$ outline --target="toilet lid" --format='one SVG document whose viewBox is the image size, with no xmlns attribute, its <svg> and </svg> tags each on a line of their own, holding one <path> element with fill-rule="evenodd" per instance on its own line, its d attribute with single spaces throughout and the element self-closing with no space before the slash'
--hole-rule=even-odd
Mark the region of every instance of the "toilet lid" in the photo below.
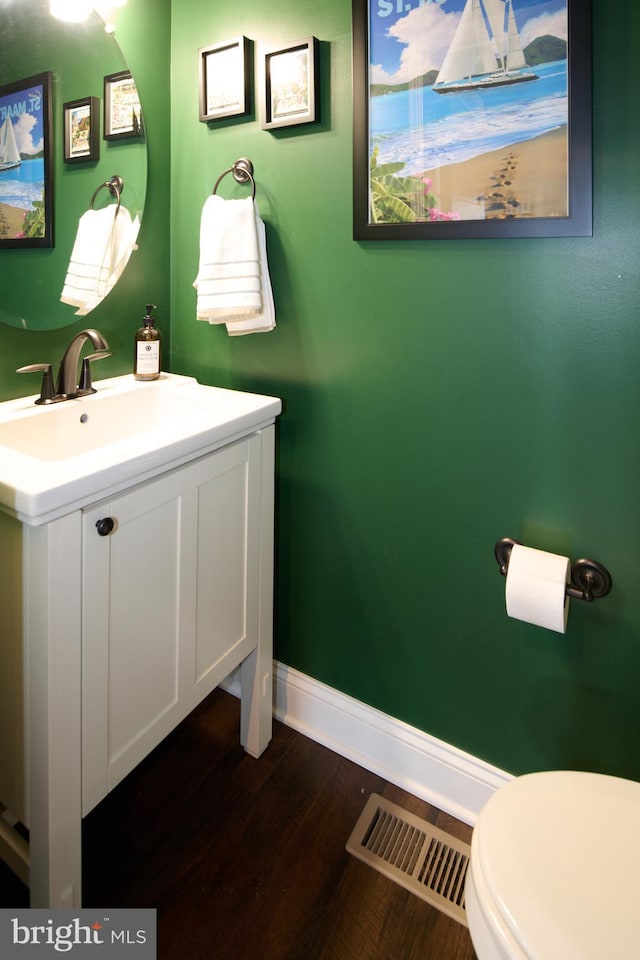
<svg viewBox="0 0 640 960">
<path fill-rule="evenodd" d="M 640 783 L 602 775 L 564 771 L 554 771 L 518 777 L 496 792 L 481 811 L 473 837 L 471 862 L 481 879 L 488 910 L 497 913 L 529 960 L 600 960 L 609 957 L 630 957 L 638 955 L 640 936 L 637 877 L 640 860 Z"/>
</svg>

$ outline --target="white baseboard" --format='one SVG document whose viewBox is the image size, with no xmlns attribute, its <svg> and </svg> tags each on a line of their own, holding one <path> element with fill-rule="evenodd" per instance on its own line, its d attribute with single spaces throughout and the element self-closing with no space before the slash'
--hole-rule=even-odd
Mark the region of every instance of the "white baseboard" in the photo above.
<svg viewBox="0 0 640 960">
<path fill-rule="evenodd" d="M 479 811 L 495 790 L 513 778 L 510 774 L 315 680 L 286 665 L 274 662 L 274 715 L 282 722 L 335 752 L 470 825 L 474 825 Z M 230 693 L 240 696 L 240 676 L 234 672 L 223 685 Z"/>
</svg>

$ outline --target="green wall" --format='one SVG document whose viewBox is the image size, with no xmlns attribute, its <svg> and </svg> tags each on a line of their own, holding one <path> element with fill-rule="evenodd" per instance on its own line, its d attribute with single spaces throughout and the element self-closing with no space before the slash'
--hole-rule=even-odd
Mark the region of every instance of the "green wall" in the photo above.
<svg viewBox="0 0 640 960">
<path fill-rule="evenodd" d="M 349 0 L 250 0 L 238 5 L 183 0 L 172 7 L 172 366 L 200 380 L 279 395 L 286 406 L 279 425 L 276 656 L 303 672 L 512 772 L 567 765 L 640 777 L 638 700 L 640 685 L 639 527 L 638 334 L 638 128 L 634 104 L 640 85 L 639 61 L 620 56 L 617 36 L 640 30 L 637 4 L 594 2 L 594 237 L 569 239 L 355 243 L 351 238 L 351 10 Z M 260 210 L 265 220 L 278 326 L 272 334 L 237 338 L 194 319 L 199 210 L 220 172 L 242 155 L 254 161 Z M 312 34 L 321 40 L 322 122 L 317 126 L 277 132 L 261 131 L 259 117 L 207 124 L 198 121 L 196 48 L 240 35 L 254 40 L 257 81 L 262 52 Z M 602 560 L 615 578 L 613 594 L 591 606 L 574 601 L 565 637 L 506 618 L 503 582 L 492 554 L 494 543 L 505 534 L 544 549 Z M 246 195 L 227 177 L 219 191 L 225 196 Z"/>
<path fill-rule="evenodd" d="M 594 238 L 546 240 L 355 243 L 351 238 L 351 40 L 349 0 L 246 2 L 241 7 L 195 0 L 131 0 L 118 17 L 118 36 L 141 89 L 149 146 L 148 194 L 139 248 L 118 288 L 89 318 L 108 338 L 115 354 L 102 367 L 105 376 L 130 370 L 132 337 L 146 300 L 155 302 L 168 345 L 170 252 L 172 369 L 211 383 L 276 394 L 286 405 L 278 426 L 276 656 L 286 664 L 514 773 L 545 767 L 576 766 L 640 778 L 638 699 L 640 676 L 639 527 L 637 497 L 640 470 L 638 297 L 639 223 L 637 96 L 640 70 L 637 58 L 620 57 L 618 35 L 638 33 L 640 13 L 631 0 L 613 6 L 594 0 Z M 265 219 L 278 325 L 274 333 L 237 338 L 194 319 L 200 209 L 220 171 L 245 154 L 255 163 L 260 211 Z M 312 34 L 321 40 L 322 122 L 314 127 L 265 133 L 256 117 L 207 125 L 197 121 L 197 48 L 242 34 L 254 39 L 257 65 L 263 51 Z M 590 606 L 574 602 L 565 637 L 506 619 L 503 582 L 493 558 L 494 542 L 505 535 L 572 556 L 591 555 L 608 565 L 615 581 L 612 595 Z M 21 363 L 58 357 L 80 322 L 63 330 L 37 334 L 0 326 L 0 398 L 29 393 L 35 388 L 13 371 Z M 245 195 L 227 176 L 221 193 Z"/>
</svg>

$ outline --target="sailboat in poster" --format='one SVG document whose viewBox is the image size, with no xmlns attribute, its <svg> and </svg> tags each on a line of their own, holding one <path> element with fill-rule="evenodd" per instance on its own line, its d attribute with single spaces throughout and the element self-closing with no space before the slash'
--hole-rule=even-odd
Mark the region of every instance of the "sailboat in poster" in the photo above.
<svg viewBox="0 0 640 960">
<path fill-rule="evenodd" d="M 18 150 L 12 122 L 8 116 L 0 129 L 0 171 L 19 166 L 22 162 L 20 154 Z"/>
<path fill-rule="evenodd" d="M 511 0 L 467 0 L 461 18 L 432 90 L 438 93 L 443 93 L 506 85 L 537 79 L 535 74 L 526 70 L 527 66 Z"/>
</svg>

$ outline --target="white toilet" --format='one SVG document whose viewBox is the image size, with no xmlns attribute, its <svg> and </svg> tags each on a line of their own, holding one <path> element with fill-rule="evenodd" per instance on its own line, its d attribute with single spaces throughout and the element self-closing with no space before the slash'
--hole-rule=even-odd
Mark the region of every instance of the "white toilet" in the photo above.
<svg viewBox="0 0 640 960">
<path fill-rule="evenodd" d="M 553 771 L 520 776 L 498 790 L 481 810 L 473 833 L 465 893 L 467 917 L 473 945 L 479 960 L 629 960 L 640 955 L 640 912 L 638 878 L 640 866 L 640 783 L 603 775 L 566 771 Z"/>
</svg>

